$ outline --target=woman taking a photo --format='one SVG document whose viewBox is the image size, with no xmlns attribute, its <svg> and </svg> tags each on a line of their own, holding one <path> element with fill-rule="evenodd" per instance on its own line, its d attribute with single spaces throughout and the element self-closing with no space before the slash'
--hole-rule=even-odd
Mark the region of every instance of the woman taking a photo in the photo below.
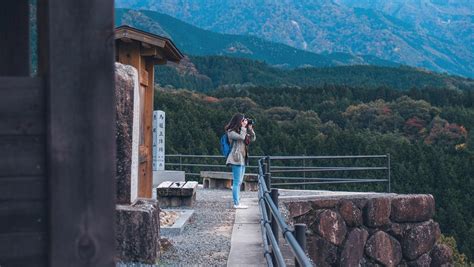
<svg viewBox="0 0 474 267">
<path fill-rule="evenodd" d="M 226 164 L 232 166 L 233 180 L 232 192 L 234 208 L 239 209 L 244 209 L 248 207 L 240 204 L 240 192 L 241 184 L 243 180 L 245 172 L 245 166 L 248 165 L 248 146 L 251 141 L 255 141 L 256 137 L 253 129 L 253 125 L 249 124 L 249 120 L 242 114 L 235 114 L 225 128 L 226 133 L 232 148 L 227 158 Z"/>
</svg>

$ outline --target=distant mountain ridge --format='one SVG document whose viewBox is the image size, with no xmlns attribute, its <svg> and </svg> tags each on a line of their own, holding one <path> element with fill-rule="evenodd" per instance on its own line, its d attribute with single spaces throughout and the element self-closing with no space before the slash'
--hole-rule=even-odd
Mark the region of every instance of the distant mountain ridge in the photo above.
<svg viewBox="0 0 474 267">
<path fill-rule="evenodd" d="M 369 66 L 339 66 L 335 67 L 284 69 L 272 67 L 264 63 L 247 59 L 218 56 L 212 56 L 198 57 L 195 56 L 183 59 L 179 65 L 174 64 L 164 67 L 156 68 L 155 81 L 162 86 L 172 86 L 176 88 L 184 88 L 199 91 L 209 91 L 221 87 L 251 87 L 260 86 L 272 88 L 277 87 L 312 87 L 335 86 L 345 86 L 353 88 L 388 88 L 405 91 L 415 88 L 445 89 L 454 91 L 465 90 L 474 91 L 474 80 L 419 70 L 407 66 L 395 67 Z"/>
<path fill-rule="evenodd" d="M 349 0 L 303 1 L 282 0 L 278 1 L 266 0 L 257 1 L 231 0 L 226 1 L 208 0 L 116 0 L 116 7 L 154 10 L 167 14 L 202 28 L 223 33 L 252 35 L 271 41 L 282 43 L 298 48 L 318 53 L 328 53 L 341 52 L 357 55 L 372 55 L 382 59 L 407 65 L 421 67 L 440 72 L 447 72 L 474 78 L 474 11 L 471 0 L 419 0 L 411 1 L 397 0 L 389 1 Z"/>
<path fill-rule="evenodd" d="M 298 49 L 282 44 L 270 42 L 256 37 L 216 33 L 198 28 L 167 15 L 151 11 L 140 11 L 124 9 L 116 9 L 116 26 L 125 24 L 160 35 L 171 38 L 181 51 L 187 54 L 199 56 L 220 55 L 258 60 L 267 62 L 269 64 L 280 67 L 289 67 L 291 68 L 312 66 L 317 67 L 321 67 L 345 65 L 365 65 L 398 66 L 399 64 L 381 59 L 374 56 L 356 56 L 346 53 L 318 54 Z"/>
</svg>

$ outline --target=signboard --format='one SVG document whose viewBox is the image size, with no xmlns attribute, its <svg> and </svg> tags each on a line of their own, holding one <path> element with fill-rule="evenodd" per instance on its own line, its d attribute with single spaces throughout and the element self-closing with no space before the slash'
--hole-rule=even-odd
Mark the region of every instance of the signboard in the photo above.
<svg viewBox="0 0 474 267">
<path fill-rule="evenodd" d="M 153 114 L 153 171 L 165 170 L 165 163 L 165 111 L 154 111 Z"/>
</svg>

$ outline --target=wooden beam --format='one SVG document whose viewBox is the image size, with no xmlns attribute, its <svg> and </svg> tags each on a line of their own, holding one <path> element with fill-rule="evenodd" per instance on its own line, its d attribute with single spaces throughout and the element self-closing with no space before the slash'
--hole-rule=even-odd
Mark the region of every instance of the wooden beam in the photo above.
<svg viewBox="0 0 474 267">
<path fill-rule="evenodd" d="M 29 39 L 29 0 L 15 0 L 13 1 L 2 1 L 2 6 L 0 10 L 0 76 L 29 76 L 30 70 Z"/>
<path fill-rule="evenodd" d="M 115 32 L 115 38 L 118 39 L 127 38 L 146 43 L 159 47 L 164 48 L 166 44 L 166 40 L 161 40 L 157 38 L 150 36 L 148 36 L 142 33 L 127 29 L 117 29 Z"/>
<path fill-rule="evenodd" d="M 87 1 L 65 0 L 47 0 L 47 11 L 48 30 L 47 39 L 47 68 L 46 72 L 48 105 L 47 119 L 48 125 L 47 133 L 49 192 L 50 229 L 49 265 L 54 267 L 71 266 L 115 266 L 115 236 L 114 232 L 115 216 L 115 99 L 114 84 L 115 75 L 114 60 L 114 0 L 91 0 Z"/>
<path fill-rule="evenodd" d="M 148 83 L 145 95 L 145 115 L 144 122 L 145 134 L 148 136 L 145 139 L 145 146 L 147 150 L 148 155 L 148 160 L 146 164 L 146 182 L 145 186 L 147 190 L 145 197 L 152 198 L 153 174 L 153 149 L 152 144 L 153 140 L 152 131 L 153 113 L 154 107 L 154 67 L 153 60 L 149 59 L 145 59 L 145 68 L 148 75 Z"/>
</svg>

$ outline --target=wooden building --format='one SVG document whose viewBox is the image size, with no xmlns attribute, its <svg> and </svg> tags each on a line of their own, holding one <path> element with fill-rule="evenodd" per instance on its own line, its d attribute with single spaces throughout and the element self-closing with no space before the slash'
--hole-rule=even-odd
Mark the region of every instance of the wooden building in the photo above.
<svg viewBox="0 0 474 267">
<path fill-rule="evenodd" d="M 0 267 L 21 266 L 114 266 L 115 248 L 114 222 L 115 200 L 115 139 L 114 68 L 114 0 L 37 0 L 38 52 L 38 67 L 36 76 L 31 74 L 29 45 L 30 37 L 30 0 L 9 0 L 2 2 L 0 13 L 0 241 Z"/>
<path fill-rule="evenodd" d="M 152 156 L 152 124 L 153 110 L 154 88 L 154 65 L 165 64 L 167 61 L 178 62 L 184 57 L 170 39 L 133 28 L 129 26 L 119 26 L 115 32 L 115 47 L 116 51 L 115 56 L 117 62 L 135 67 L 138 71 L 139 81 L 140 117 L 139 159 L 138 192 L 138 197 L 147 198 L 152 198 L 152 181 L 153 183 Z"/>
</svg>

